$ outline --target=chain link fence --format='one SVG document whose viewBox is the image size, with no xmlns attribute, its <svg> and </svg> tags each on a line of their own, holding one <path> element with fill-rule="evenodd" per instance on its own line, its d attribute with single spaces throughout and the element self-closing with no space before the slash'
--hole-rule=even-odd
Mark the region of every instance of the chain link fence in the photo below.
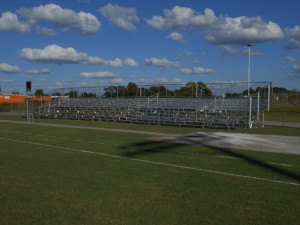
<svg viewBox="0 0 300 225">
<path fill-rule="evenodd" d="M 273 104 L 282 105 L 286 105 L 290 104 L 295 105 L 300 105 L 300 93 L 298 92 L 294 92 L 296 93 L 273 93 L 272 98 L 272 102 Z"/>
</svg>

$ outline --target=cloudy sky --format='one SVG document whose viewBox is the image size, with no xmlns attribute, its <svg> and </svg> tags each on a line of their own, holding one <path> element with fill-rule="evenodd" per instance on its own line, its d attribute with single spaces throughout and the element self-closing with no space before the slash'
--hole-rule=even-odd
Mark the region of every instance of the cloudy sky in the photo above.
<svg viewBox="0 0 300 225">
<path fill-rule="evenodd" d="M 290 0 L 263 1 L 259 0 L 246 1 L 234 0 L 227 1 L 213 0 L 175 0 L 161 1 L 121 0 L 112 1 L 86 0 L 51 1 L 41 0 L 37 1 L 3 0 L 0 4 L 0 85 L 3 94 L 14 91 L 25 92 L 25 81 L 32 81 L 33 90 L 42 89 L 46 92 L 62 87 L 89 87 L 134 82 L 138 84 L 183 83 L 190 81 L 215 82 L 248 81 L 248 44 L 252 44 L 251 51 L 251 81 L 272 81 L 273 85 L 293 89 L 300 89 L 300 0 Z"/>
</svg>

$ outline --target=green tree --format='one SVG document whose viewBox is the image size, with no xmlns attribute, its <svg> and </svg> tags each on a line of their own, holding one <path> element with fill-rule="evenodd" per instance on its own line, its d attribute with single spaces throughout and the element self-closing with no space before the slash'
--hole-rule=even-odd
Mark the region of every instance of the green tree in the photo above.
<svg viewBox="0 0 300 225">
<path fill-rule="evenodd" d="M 36 89 L 35 94 L 33 95 L 40 97 L 40 96 L 44 96 L 44 93 L 42 89 Z"/>
<path fill-rule="evenodd" d="M 242 94 L 243 96 L 247 96 L 248 94 L 248 89 L 247 89 L 243 91 Z M 250 95 L 255 93 L 255 90 L 252 88 L 250 88 L 249 91 L 250 91 Z"/>
<path fill-rule="evenodd" d="M 52 96 L 61 96 L 61 93 L 59 92 L 56 92 L 52 93 Z"/>
<path fill-rule="evenodd" d="M 78 91 L 71 90 L 70 92 L 65 95 L 68 96 L 70 97 L 68 98 L 77 98 L 78 96 Z"/>
<path fill-rule="evenodd" d="M 104 87 L 104 91 L 105 91 L 103 95 L 101 96 L 106 97 L 121 97 L 126 96 L 126 88 L 123 86 L 110 86 L 105 88 Z"/>
<path fill-rule="evenodd" d="M 137 96 L 138 87 L 135 83 L 129 82 L 126 89 L 126 96 L 130 97 Z"/>
<path fill-rule="evenodd" d="M 211 90 L 202 82 L 197 82 L 198 90 L 199 94 L 198 92 L 198 97 L 200 93 L 200 96 L 204 95 L 205 96 L 213 96 L 213 94 Z"/>
<path fill-rule="evenodd" d="M 282 87 L 274 87 L 273 89 L 273 93 L 286 93 L 287 91 L 287 89 Z"/>
<path fill-rule="evenodd" d="M 95 97 L 95 93 L 90 93 L 84 92 L 79 96 L 82 97 Z"/>
<path fill-rule="evenodd" d="M 164 97 L 168 96 L 172 96 L 174 95 L 174 91 L 172 91 L 168 89 L 163 85 L 153 86 L 155 85 L 151 86 L 147 89 L 145 89 L 144 94 L 145 92 L 145 96 L 152 96 L 156 94 L 159 94 L 159 96 Z"/>
<path fill-rule="evenodd" d="M 228 97 L 236 97 L 234 98 L 238 97 L 241 97 L 241 93 L 226 93 L 225 96 Z"/>
</svg>

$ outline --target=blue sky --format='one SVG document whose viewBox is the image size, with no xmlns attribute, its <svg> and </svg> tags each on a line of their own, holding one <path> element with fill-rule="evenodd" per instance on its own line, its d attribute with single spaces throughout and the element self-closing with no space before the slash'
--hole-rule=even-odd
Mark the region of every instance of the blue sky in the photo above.
<svg viewBox="0 0 300 225">
<path fill-rule="evenodd" d="M 289 89 L 300 89 L 300 2 L 296 0 L 285 0 L 267 1 L 253 0 L 248 2 L 237 0 L 224 1 L 214 0 L 179 0 L 159 1 L 123 0 L 114 1 L 82 0 L 55 1 L 11 0 L 0 2 L 0 85 L 3 94 L 18 91 L 24 94 L 26 81 L 32 81 L 32 90 L 41 89 L 45 92 L 64 87 L 86 87 L 121 84 L 126 86 L 129 81 L 141 84 L 185 83 L 189 81 L 214 82 L 248 81 L 248 44 L 252 44 L 251 51 L 251 82 L 273 81 L 273 86 L 285 87 Z"/>
</svg>

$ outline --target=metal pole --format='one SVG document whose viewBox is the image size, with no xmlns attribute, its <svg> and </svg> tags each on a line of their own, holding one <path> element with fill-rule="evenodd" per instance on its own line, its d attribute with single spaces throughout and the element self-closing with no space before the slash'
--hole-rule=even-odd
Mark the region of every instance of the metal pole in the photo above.
<svg viewBox="0 0 300 225">
<path fill-rule="evenodd" d="M 27 115 L 27 122 L 29 122 L 29 109 L 28 102 L 28 98 L 27 96 L 26 101 Z"/>
<path fill-rule="evenodd" d="M 215 110 L 217 106 L 217 98 L 215 96 Z"/>
<path fill-rule="evenodd" d="M 257 120 L 259 123 L 260 119 L 260 92 L 258 92 L 257 95 Z"/>
<path fill-rule="evenodd" d="M 142 97 L 142 86 L 140 86 L 140 97 Z"/>
<path fill-rule="evenodd" d="M 269 83 L 268 88 L 268 102 L 267 109 L 269 113 L 270 109 L 270 100 L 271 92 L 270 94 L 271 90 L 271 87 Z"/>
<path fill-rule="evenodd" d="M 250 130 L 252 127 L 252 123 L 251 119 L 252 115 L 252 98 L 250 95 L 249 100 L 249 126 Z"/>
<path fill-rule="evenodd" d="M 247 45 L 248 47 L 248 96 L 250 96 L 250 79 L 251 81 L 250 77 L 251 75 L 250 65 L 251 61 L 250 60 L 251 56 L 250 58 L 251 54 L 251 46 L 253 45 L 249 44 Z"/>
</svg>

